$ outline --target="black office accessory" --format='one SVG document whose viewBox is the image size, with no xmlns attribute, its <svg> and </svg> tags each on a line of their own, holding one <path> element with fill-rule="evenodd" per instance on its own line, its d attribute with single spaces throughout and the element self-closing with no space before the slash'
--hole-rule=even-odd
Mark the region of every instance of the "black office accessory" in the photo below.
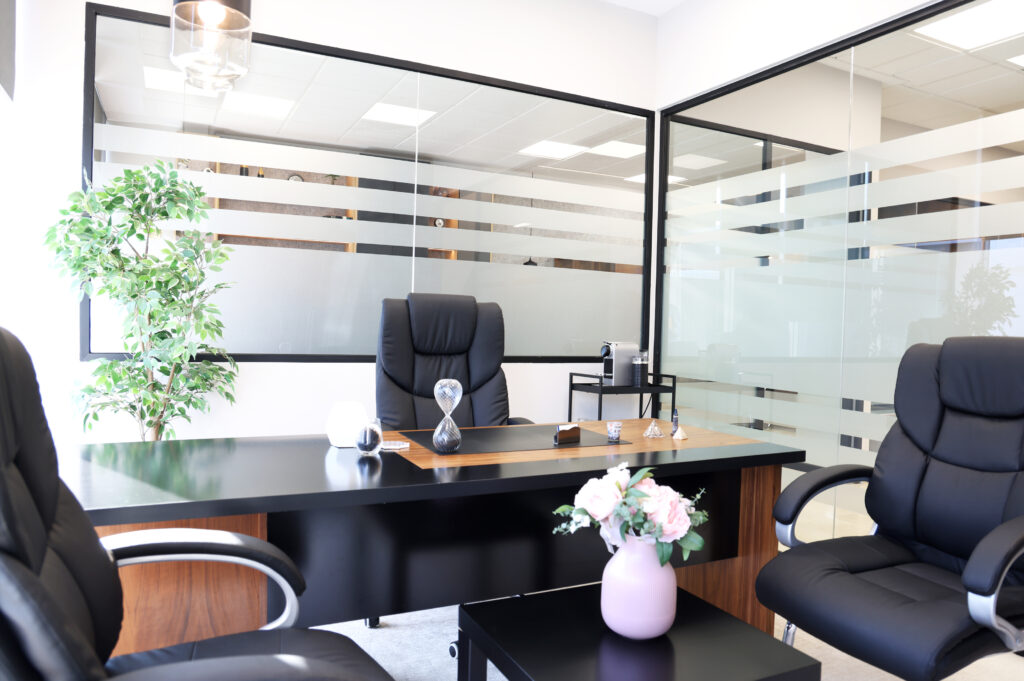
<svg viewBox="0 0 1024 681">
<path fill-rule="evenodd" d="M 349 638 L 326 632 L 285 628 L 272 631 L 254 631 L 109 658 L 122 627 L 123 607 L 118 565 L 165 560 L 188 554 L 190 560 L 214 560 L 244 564 L 266 573 L 285 594 L 286 610 L 271 626 L 286 626 L 298 616 L 297 596 L 305 590 L 304 578 L 287 555 L 266 541 L 240 534 L 196 529 L 149 530 L 110 535 L 101 542 L 79 502 L 58 477 L 57 455 L 45 418 L 32 363 L 22 344 L 6 330 L 0 329 L 0 614 L 0 674 L 6 679 L 70 679 L 96 681 L 131 673 L 133 679 L 155 681 L 186 678 L 244 681 L 255 679 L 358 679 L 362 681 L 394 681 L 382 668 Z"/>
<path fill-rule="evenodd" d="M 534 425 L 530 424 L 511 428 L 498 426 L 461 429 L 462 442 L 456 454 L 478 454 L 552 449 L 552 432 L 551 425 Z M 580 429 L 580 442 L 561 445 L 567 448 L 600 446 L 608 444 L 606 434 Z M 432 444 L 433 431 L 429 430 L 398 431 L 404 437 L 427 449 L 434 451 Z M 629 442 L 622 440 L 619 444 Z"/>
<path fill-rule="evenodd" d="M 553 444 L 558 445 L 579 443 L 581 430 L 578 424 L 557 425 L 553 439 Z"/>
<path fill-rule="evenodd" d="M 757 596 L 764 605 L 788 619 L 787 638 L 799 627 L 832 646 L 907 680 L 926 681 L 944 678 L 985 655 L 1024 648 L 1024 566 L 1015 562 L 1024 552 L 1024 338 L 976 337 L 948 339 L 941 345 L 918 344 L 905 351 L 895 383 L 896 421 L 879 447 L 874 467 L 849 464 L 822 468 L 799 477 L 781 493 L 773 512 L 780 541 L 791 547 L 767 564 L 756 579 Z M 878 528 L 872 535 L 838 538 L 804 544 L 793 535 L 797 517 L 810 497 L 843 483 L 868 481 L 864 505 Z"/>
<path fill-rule="evenodd" d="M 376 398 L 377 414 L 387 429 L 435 428 L 444 416 L 434 397 L 434 385 L 441 378 L 457 379 L 463 387 L 463 397 L 451 416 L 460 427 L 504 425 L 508 423 L 531 423 L 525 419 L 509 418 L 506 380 L 501 366 L 504 356 L 504 321 L 501 309 L 496 303 L 479 303 L 471 296 L 412 293 L 404 299 L 387 299 L 383 300 L 376 363 Z"/>
</svg>

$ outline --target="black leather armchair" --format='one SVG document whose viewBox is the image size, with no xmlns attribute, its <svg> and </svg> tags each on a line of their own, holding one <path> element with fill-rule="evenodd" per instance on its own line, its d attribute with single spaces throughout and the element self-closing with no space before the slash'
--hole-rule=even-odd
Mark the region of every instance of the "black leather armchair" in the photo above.
<svg viewBox="0 0 1024 681">
<path fill-rule="evenodd" d="M 119 637 L 123 617 L 122 594 L 117 565 L 158 560 L 217 560 L 244 564 L 267 573 L 285 592 L 288 605 L 280 617 L 265 628 L 293 623 L 297 614 L 297 596 L 306 585 L 289 556 L 262 540 L 234 533 L 202 530 L 155 530 L 112 535 L 101 543 L 85 512 L 58 476 L 56 453 L 43 411 L 33 366 L 22 344 L 6 330 L 0 328 L 0 678 L 15 681 L 94 681 L 110 677 L 134 681 L 167 681 L 182 679 L 221 681 L 394 681 L 377 663 L 348 638 L 327 632 L 283 628 L 221 637 L 108 659 Z"/>
<path fill-rule="evenodd" d="M 784 639 L 792 643 L 793 625 L 856 657 L 906 679 L 917 681 L 940 679 L 991 653 L 1024 650 L 1024 561 L 1017 562 L 1024 552 L 1024 338 L 977 337 L 948 339 L 941 345 L 915 345 L 906 352 L 900 364 L 895 391 L 896 422 L 881 444 L 874 467 L 847 465 L 825 468 L 803 475 L 781 493 L 774 510 L 778 539 L 791 548 L 766 564 L 755 583 L 759 601 L 789 621 Z M 867 480 L 866 507 L 877 527 L 871 536 L 838 538 L 803 544 L 792 531 L 800 511 L 811 497 L 838 484 Z"/>
<path fill-rule="evenodd" d="M 455 378 L 463 385 L 463 397 L 451 416 L 459 427 L 531 423 L 527 419 L 509 418 L 507 386 L 501 365 L 504 351 L 504 322 L 501 308 L 495 303 L 477 303 L 473 296 L 411 293 L 404 299 L 387 299 L 383 301 L 376 365 L 376 398 L 377 414 L 385 428 L 398 429 L 434 428 L 444 417 L 433 395 L 434 384 L 441 378 Z"/>
</svg>

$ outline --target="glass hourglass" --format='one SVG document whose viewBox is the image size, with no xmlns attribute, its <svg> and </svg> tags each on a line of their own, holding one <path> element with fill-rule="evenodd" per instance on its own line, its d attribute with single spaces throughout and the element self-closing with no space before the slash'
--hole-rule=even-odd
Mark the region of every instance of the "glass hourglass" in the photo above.
<svg viewBox="0 0 1024 681">
<path fill-rule="evenodd" d="M 461 433 L 450 415 L 459 403 L 464 392 L 460 382 L 454 379 L 441 379 L 434 385 L 434 396 L 441 409 L 444 413 L 444 417 L 435 429 L 432 439 L 435 451 L 439 453 L 452 453 L 458 450 L 461 444 Z"/>
</svg>

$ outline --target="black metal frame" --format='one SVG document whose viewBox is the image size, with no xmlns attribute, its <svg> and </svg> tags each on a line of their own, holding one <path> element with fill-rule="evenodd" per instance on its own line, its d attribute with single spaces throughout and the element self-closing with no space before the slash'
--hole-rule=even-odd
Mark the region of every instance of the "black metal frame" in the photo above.
<svg viewBox="0 0 1024 681">
<path fill-rule="evenodd" d="M 650 180 L 653 169 L 655 112 L 647 109 L 461 71 L 261 33 L 253 33 L 253 42 L 268 45 L 443 77 L 581 104 L 642 117 L 646 125 L 646 161 L 645 206 L 643 222 L 643 247 L 641 347 L 649 347 L 651 273 L 653 184 Z M 95 56 L 97 19 L 101 16 L 155 25 L 169 25 L 170 17 L 146 12 L 86 2 L 85 62 L 82 164 L 87 178 L 93 177 L 93 137 L 95 85 Z M 375 361 L 375 355 L 319 354 L 228 353 L 238 362 L 366 363 Z M 127 353 L 100 353 L 90 351 L 90 301 L 86 295 L 80 303 L 80 359 L 84 361 L 98 358 L 125 359 Z M 598 362 L 595 345 L 595 355 L 588 356 L 505 356 L 504 361 L 510 363 L 567 363 Z M 215 356 L 198 355 L 197 360 L 217 360 Z"/>
<path fill-rule="evenodd" d="M 569 372 L 568 410 L 567 420 L 572 423 L 573 401 L 573 392 L 577 391 L 598 395 L 596 420 L 602 420 L 604 395 L 630 395 L 635 394 L 639 396 L 639 411 L 638 418 L 643 418 L 644 408 L 643 395 L 648 394 L 653 397 L 649 402 L 652 409 L 651 417 L 656 419 L 660 408 L 660 398 L 655 401 L 654 397 L 663 394 L 671 394 L 672 412 L 676 407 L 676 396 L 677 376 L 652 372 L 648 374 L 648 382 L 642 385 L 616 386 L 605 384 L 606 376 L 602 374 L 594 374 L 578 372 Z M 587 382 L 583 383 L 574 382 L 575 377 L 598 379 L 596 383 Z M 665 379 L 671 379 L 671 387 L 661 381 Z M 655 378 L 655 384 L 649 381 L 650 376 Z"/>
<path fill-rule="evenodd" d="M 659 153 L 659 208 L 656 225 L 656 260 L 652 280 L 657 288 L 654 315 L 654 343 L 651 349 L 652 368 L 656 372 L 661 371 L 662 325 L 664 289 L 664 253 L 666 245 L 665 226 L 667 215 L 665 200 L 667 185 L 670 123 L 674 121 L 721 131 L 764 139 L 821 153 L 836 153 L 833 149 L 798 141 L 677 115 L 681 112 L 798 68 L 966 4 L 975 0 L 936 0 L 933 4 L 904 14 L 855 34 L 731 82 L 675 104 L 661 111 Z M 765 157 L 771 158 L 766 144 Z"/>
</svg>

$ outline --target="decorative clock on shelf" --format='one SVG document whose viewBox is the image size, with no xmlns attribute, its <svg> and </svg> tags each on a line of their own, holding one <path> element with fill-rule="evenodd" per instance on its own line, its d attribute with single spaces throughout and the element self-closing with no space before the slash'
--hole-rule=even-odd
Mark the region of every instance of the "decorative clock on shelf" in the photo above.
<svg viewBox="0 0 1024 681">
<path fill-rule="evenodd" d="M 302 182 L 305 180 L 304 179 L 301 175 L 297 174 L 290 174 L 287 179 L 290 181 L 297 182 Z"/>
<path fill-rule="evenodd" d="M 435 218 L 434 221 L 434 226 L 440 228 L 445 226 L 445 220 L 442 218 Z"/>
</svg>

